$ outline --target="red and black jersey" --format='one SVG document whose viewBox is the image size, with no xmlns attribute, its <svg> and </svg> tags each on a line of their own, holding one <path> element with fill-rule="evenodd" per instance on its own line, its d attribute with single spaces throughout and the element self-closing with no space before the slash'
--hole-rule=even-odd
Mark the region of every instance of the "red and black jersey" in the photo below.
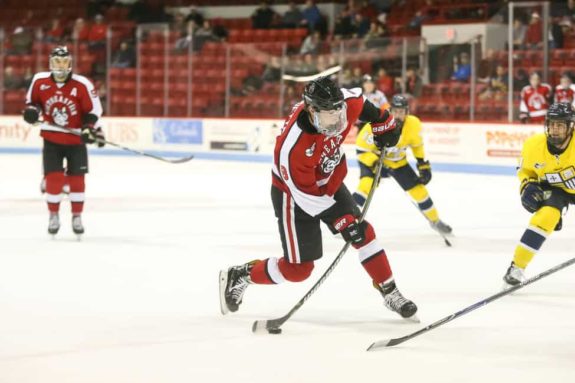
<svg viewBox="0 0 575 383">
<path fill-rule="evenodd" d="M 309 113 L 305 111 L 303 102 L 296 104 L 284 124 L 282 131 L 276 140 L 274 155 L 273 178 L 273 185 L 292 196 L 298 206 L 311 216 L 316 216 L 331 206 L 335 203 L 333 196 L 340 187 L 347 172 L 347 166 L 344 153 L 341 146 L 353 125 L 358 119 L 364 107 L 365 99 L 362 95 L 360 87 L 351 90 L 342 89 L 347 107 L 347 127 L 340 135 L 333 137 L 327 137 L 317 132 L 309 120 Z"/>
<path fill-rule="evenodd" d="M 535 87 L 528 85 L 523 88 L 521 92 L 520 112 L 528 114 L 530 118 L 533 122 L 543 120 L 547 112 L 549 106 L 549 102 L 551 98 L 552 89 L 550 85 L 543 83 Z"/>
<path fill-rule="evenodd" d="M 559 103 L 566 103 L 573 104 L 575 100 L 575 84 L 571 84 L 570 86 L 566 88 L 561 85 L 557 85 L 555 89 L 554 102 Z"/>
<path fill-rule="evenodd" d="M 78 134 L 82 125 L 84 116 L 90 113 L 99 118 L 102 114 L 102 105 L 93 84 L 84 76 L 72 74 L 66 82 L 55 82 L 50 72 L 41 72 L 34 75 L 26 97 L 26 103 L 38 106 L 41 110 L 42 116 L 46 124 L 41 124 L 41 136 L 48 141 L 59 144 L 70 145 L 83 144 Z"/>
</svg>

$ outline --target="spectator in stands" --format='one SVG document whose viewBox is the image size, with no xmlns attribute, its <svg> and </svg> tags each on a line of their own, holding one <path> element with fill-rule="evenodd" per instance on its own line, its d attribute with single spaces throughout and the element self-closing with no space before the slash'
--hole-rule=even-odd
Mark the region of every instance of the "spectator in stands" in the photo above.
<svg viewBox="0 0 575 383">
<path fill-rule="evenodd" d="M 350 9 L 346 6 L 336 17 L 334 23 L 334 37 L 343 38 L 347 38 L 354 34 L 355 30 L 354 26 L 352 22 L 352 14 Z"/>
<path fill-rule="evenodd" d="M 302 43 L 300 50 L 300 54 L 304 55 L 309 53 L 314 54 L 318 54 L 321 42 L 321 35 L 319 31 L 316 31 L 309 33 Z"/>
<path fill-rule="evenodd" d="M 394 78 L 391 76 L 389 76 L 385 68 L 381 67 L 383 68 L 379 68 L 377 75 L 377 87 L 385 94 L 390 96 L 394 94 Z"/>
<path fill-rule="evenodd" d="M 63 40 L 64 34 L 64 29 L 61 24 L 59 18 L 55 18 L 51 20 L 50 28 L 45 32 L 45 37 L 44 41 L 50 43 L 59 43 Z"/>
<path fill-rule="evenodd" d="M 499 63 L 496 55 L 496 51 L 493 49 L 487 49 L 485 57 L 481 61 L 479 65 L 478 70 L 477 77 L 480 82 L 488 83 L 492 77 L 494 77 L 496 73 L 496 68 L 498 67 Z"/>
<path fill-rule="evenodd" d="M 195 50 L 200 51 L 205 43 L 209 41 L 214 41 L 218 40 L 214 34 L 211 25 L 210 21 L 206 19 L 200 27 L 201 28 L 197 28 L 194 34 L 194 44 Z"/>
<path fill-rule="evenodd" d="M 31 53 L 32 46 L 33 42 L 33 38 L 32 33 L 29 29 L 19 26 L 15 28 L 10 40 L 11 44 L 11 49 L 7 50 L 9 54 L 22 55 L 26 55 Z"/>
<path fill-rule="evenodd" d="M 524 68 L 519 68 L 517 71 L 516 75 L 514 76 L 513 85 L 514 91 L 521 91 L 525 86 L 529 85 L 529 76 Z"/>
<path fill-rule="evenodd" d="M 262 80 L 265 82 L 279 82 L 281 78 L 281 62 L 279 57 L 275 56 L 271 56 L 266 65 L 264 71 L 262 75 Z"/>
<path fill-rule="evenodd" d="M 268 0 L 261 2 L 259 7 L 255 10 L 251 17 L 252 21 L 252 27 L 255 29 L 270 29 L 274 22 L 277 15 L 270 6 Z"/>
<path fill-rule="evenodd" d="M 352 69 L 351 75 L 350 86 L 352 88 L 357 87 L 361 87 L 363 82 L 363 75 L 362 68 L 358 66 L 357 66 Z"/>
<path fill-rule="evenodd" d="M 363 95 L 375 106 L 380 109 L 386 109 L 390 106 L 386 96 L 381 90 L 377 89 L 376 84 L 372 76 L 368 74 L 363 76 L 362 87 Z"/>
<path fill-rule="evenodd" d="M 136 56 L 133 48 L 129 45 L 127 41 L 123 41 L 120 45 L 119 50 L 115 54 L 111 64 L 112 67 L 121 68 L 131 68 L 135 67 L 136 61 Z"/>
<path fill-rule="evenodd" d="M 388 45 L 389 42 L 384 40 L 388 35 L 385 25 L 377 21 L 372 21 L 370 25 L 370 29 L 364 37 L 364 41 L 365 49 L 375 49 L 382 48 Z"/>
<path fill-rule="evenodd" d="M 525 42 L 528 49 L 541 49 L 543 44 L 543 25 L 540 19 L 540 15 L 536 12 L 532 12 L 530 23 L 528 27 L 525 38 Z"/>
<path fill-rule="evenodd" d="M 562 49 L 564 44 L 564 38 L 562 26 L 560 24 L 560 18 L 554 18 L 551 23 L 550 27 L 549 36 L 549 49 Z"/>
<path fill-rule="evenodd" d="M 321 22 L 322 17 L 319 9 L 313 0 L 307 0 L 304 9 L 302 13 L 303 17 L 301 24 L 311 30 L 315 30 Z"/>
<path fill-rule="evenodd" d="M 523 23 L 520 18 L 515 18 L 513 24 L 513 49 L 521 50 L 525 49 L 525 40 L 527 28 Z"/>
<path fill-rule="evenodd" d="M 370 3 L 374 5 L 380 14 L 381 13 L 389 14 L 392 8 L 394 1 L 395 0 L 370 0 Z"/>
<path fill-rule="evenodd" d="M 354 28 L 354 36 L 359 38 L 363 38 L 368 32 L 370 29 L 370 21 L 360 13 L 355 13 L 352 23 Z"/>
<path fill-rule="evenodd" d="M 423 82 L 421 78 L 418 74 L 416 68 L 411 67 L 406 70 L 406 75 L 405 82 L 402 86 L 401 78 L 397 78 L 399 86 L 404 89 L 403 93 L 407 95 L 418 99 L 421 95 L 423 87 Z"/>
<path fill-rule="evenodd" d="M 508 76 L 506 68 L 501 65 L 497 65 L 494 76 L 490 78 L 487 86 L 483 92 L 479 94 L 479 99 L 483 100 L 487 100 L 491 99 L 496 100 L 503 100 L 507 93 L 508 80 Z"/>
<path fill-rule="evenodd" d="M 575 86 L 572 82 L 572 79 L 569 73 L 562 73 L 560 80 L 560 84 L 556 86 L 554 94 L 554 103 L 566 103 L 573 104 L 575 100 Z"/>
<path fill-rule="evenodd" d="M 89 44 L 90 48 L 95 48 L 104 47 L 105 45 L 107 30 L 107 26 L 104 22 L 104 18 L 100 13 L 94 17 L 94 22 L 90 28 L 88 36 Z"/>
<path fill-rule="evenodd" d="M 571 20 L 571 21 L 575 21 L 575 0 L 568 0 L 567 3 L 567 9 L 565 13 L 565 16 L 569 17 Z"/>
<path fill-rule="evenodd" d="M 193 6 L 190 7 L 190 12 L 185 19 L 185 23 L 193 22 L 197 28 L 204 24 L 204 18 L 202 14 L 197 10 L 196 6 L 191 5 Z"/>
<path fill-rule="evenodd" d="M 301 25 L 303 19 L 303 15 L 297 5 L 294 1 L 290 1 L 288 5 L 288 10 L 284 14 L 282 20 L 282 28 L 296 28 Z"/>
<path fill-rule="evenodd" d="M 184 35 L 188 34 L 188 27 L 191 23 L 194 31 L 203 24 L 196 24 L 195 21 L 186 21 L 186 17 L 182 13 L 178 12 L 174 14 L 172 22 L 170 24 L 170 30 L 180 35 Z"/>
<path fill-rule="evenodd" d="M 87 41 L 89 36 L 90 30 L 89 26 L 86 24 L 83 18 L 77 18 L 74 23 L 71 36 L 73 40 L 78 41 Z"/>
<path fill-rule="evenodd" d="M 550 85 L 541 82 L 540 75 L 536 72 L 531 72 L 529 79 L 529 85 L 525 86 L 521 91 L 520 97 L 519 116 L 521 123 L 543 123 L 545 120 L 546 113 L 552 98 L 552 89 Z"/>
<path fill-rule="evenodd" d="M 4 77 L 3 82 L 4 86 L 4 90 L 15 90 L 23 88 L 24 84 L 23 78 L 15 73 L 13 66 L 6 66 L 4 70 Z"/>
<path fill-rule="evenodd" d="M 471 74 L 471 66 L 469 58 L 469 54 L 466 52 L 461 52 L 458 61 L 456 56 L 454 59 L 454 72 L 451 79 L 455 81 L 465 82 L 469 81 Z"/>
</svg>

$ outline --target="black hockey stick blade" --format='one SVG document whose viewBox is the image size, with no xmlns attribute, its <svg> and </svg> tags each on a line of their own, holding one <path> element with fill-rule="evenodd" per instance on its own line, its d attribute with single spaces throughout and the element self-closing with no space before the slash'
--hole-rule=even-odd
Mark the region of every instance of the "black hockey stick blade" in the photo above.
<svg viewBox="0 0 575 383">
<path fill-rule="evenodd" d="M 509 288 L 482 300 L 455 313 L 441 319 L 415 332 L 399 338 L 395 338 L 377 341 L 371 344 L 367 349 L 367 351 L 377 350 L 376 349 L 394 346 L 400 344 L 417 336 L 421 335 L 445 324 L 457 318 L 486 305 L 502 297 L 507 295 L 551 274 L 552 274 L 575 263 L 575 257 L 569 260 L 553 267 L 515 286 Z"/>
</svg>

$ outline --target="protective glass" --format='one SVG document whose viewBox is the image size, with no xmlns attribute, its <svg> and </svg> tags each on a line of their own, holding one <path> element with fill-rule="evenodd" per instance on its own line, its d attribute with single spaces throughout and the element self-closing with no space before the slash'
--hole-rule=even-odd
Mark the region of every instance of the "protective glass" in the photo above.
<svg viewBox="0 0 575 383">
<path fill-rule="evenodd" d="M 328 137 L 333 137 L 342 133 L 347 128 L 347 106 L 344 102 L 339 109 L 318 111 L 313 108 L 313 122 L 318 132 Z"/>
</svg>

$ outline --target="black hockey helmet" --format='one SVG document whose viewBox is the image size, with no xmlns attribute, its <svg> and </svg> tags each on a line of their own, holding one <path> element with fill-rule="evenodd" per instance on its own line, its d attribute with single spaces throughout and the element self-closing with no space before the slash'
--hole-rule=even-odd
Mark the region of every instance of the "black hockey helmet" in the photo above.
<svg viewBox="0 0 575 383">
<path fill-rule="evenodd" d="M 406 97 L 402 95 L 398 94 L 393 96 L 390 105 L 390 111 L 393 115 L 399 128 L 401 129 L 406 118 L 409 112 L 409 103 Z"/>
<path fill-rule="evenodd" d="M 553 103 L 549 108 L 546 115 L 545 124 L 545 132 L 548 144 L 557 148 L 562 146 L 566 141 L 570 139 L 573 133 L 575 118 L 575 114 L 570 103 Z M 552 129 L 556 124 L 556 123 L 563 125 L 565 129 L 559 128 Z"/>
<path fill-rule="evenodd" d="M 306 85 L 303 95 L 304 102 L 308 109 L 312 123 L 318 132 L 328 137 L 333 137 L 342 133 L 347 127 L 347 109 L 343 93 L 336 83 L 327 77 L 319 77 Z"/>
<path fill-rule="evenodd" d="M 56 46 L 51 52 L 49 58 L 49 64 L 50 70 L 53 76 L 56 81 L 65 81 L 68 76 L 72 70 L 72 57 L 67 47 L 65 46 Z"/>
<path fill-rule="evenodd" d="M 344 103 L 344 97 L 342 92 L 338 85 L 328 77 L 320 77 L 314 80 L 313 80 L 307 84 L 304 90 L 303 96 L 305 104 L 312 107 L 317 111 L 328 110 L 337 110 L 342 108 Z"/>
</svg>

